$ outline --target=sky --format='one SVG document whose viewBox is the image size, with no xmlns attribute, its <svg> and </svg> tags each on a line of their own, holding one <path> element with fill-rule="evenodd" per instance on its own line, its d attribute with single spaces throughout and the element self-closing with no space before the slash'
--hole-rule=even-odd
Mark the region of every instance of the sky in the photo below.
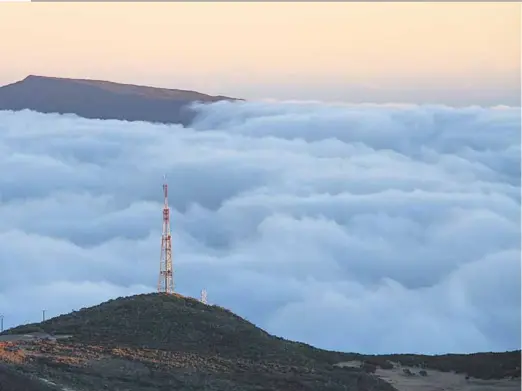
<svg viewBox="0 0 522 391">
<path fill-rule="evenodd" d="M 251 99 L 314 100 L 333 102 L 377 102 L 442 103 L 450 105 L 520 105 L 520 4 L 512 3 L 296 3 L 101 3 L 1 3 L 0 9 L 0 57 L 9 61 L 0 61 L 0 85 L 13 82 L 31 74 L 67 77 L 90 78 L 184 89 Z"/>
<path fill-rule="evenodd" d="M 176 291 L 196 298 L 204 287 L 210 303 L 226 307 L 274 334 L 329 349 L 367 353 L 433 353 L 520 350 L 520 233 L 520 108 L 455 108 L 446 106 L 256 102 L 221 102 L 197 108 L 198 115 L 190 127 L 82 119 L 72 115 L 0 111 L 0 310 L 7 326 L 40 320 L 42 308 L 51 317 L 120 296 L 155 291 L 159 270 L 162 215 L 162 174 L 168 174 Z"/>
</svg>

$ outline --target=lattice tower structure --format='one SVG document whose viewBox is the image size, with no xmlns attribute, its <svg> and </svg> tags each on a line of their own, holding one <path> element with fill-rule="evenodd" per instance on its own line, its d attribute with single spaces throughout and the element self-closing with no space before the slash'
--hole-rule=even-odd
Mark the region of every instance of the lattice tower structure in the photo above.
<svg viewBox="0 0 522 391">
<path fill-rule="evenodd" d="M 168 204 L 168 185 L 165 177 L 164 176 L 163 191 L 164 195 L 163 218 L 163 222 L 161 244 L 160 269 L 158 283 L 158 293 L 174 294 L 174 278 L 172 256 L 172 244 L 170 224 L 170 210 Z"/>
<path fill-rule="evenodd" d="M 207 297 L 207 293 L 206 289 L 204 289 L 201 291 L 201 295 L 200 300 L 203 304 L 208 304 Z"/>
</svg>

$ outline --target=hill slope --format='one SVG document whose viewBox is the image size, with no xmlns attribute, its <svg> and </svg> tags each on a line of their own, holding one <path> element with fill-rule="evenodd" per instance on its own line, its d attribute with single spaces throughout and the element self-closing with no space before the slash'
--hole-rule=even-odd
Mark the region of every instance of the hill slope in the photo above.
<svg viewBox="0 0 522 391">
<path fill-rule="evenodd" d="M 176 123 L 188 125 L 194 116 L 194 112 L 187 106 L 196 101 L 208 103 L 223 100 L 237 100 L 233 98 L 222 96 L 212 96 L 192 91 L 148 87 L 94 80 L 58 78 L 31 75 L 18 82 L 0 87 L 0 110 L 18 110 L 29 109 L 44 113 L 72 113 L 85 118 L 110 119 L 167 123 Z"/>
<path fill-rule="evenodd" d="M 10 373 L 4 374 L 11 383 L 23 381 L 13 375 L 13 368 L 33 379 L 43 378 L 49 381 L 43 386 L 64 385 L 71 389 L 88 391 L 101 389 L 120 390 L 266 390 L 298 391 L 305 390 L 372 390 L 393 391 L 394 387 L 370 373 L 380 367 L 377 373 L 393 368 L 392 363 L 420 370 L 455 372 L 475 378 L 487 379 L 520 378 L 520 351 L 500 353 L 481 353 L 466 355 L 425 356 L 421 355 L 388 355 L 374 356 L 326 351 L 273 336 L 229 311 L 218 306 L 205 305 L 194 299 L 173 295 L 148 294 L 121 298 L 35 324 L 21 326 L 8 330 L 0 335 L 0 360 L 11 362 Z M 29 333 L 41 337 L 50 334 L 72 336 L 52 342 L 43 340 L 33 341 L 23 335 Z M 338 362 L 362 362 L 364 368 L 338 367 Z M 0 385 L 2 377 L 2 367 L 0 367 Z"/>
<path fill-rule="evenodd" d="M 68 334 L 74 337 L 53 342 L 39 341 L 4 342 L 4 357 L 17 365 L 18 370 L 76 390 L 120 389 L 133 390 L 280 390 L 288 391 L 353 390 L 368 391 L 372 390 L 393 391 L 393 386 L 359 369 L 336 368 L 331 363 L 337 361 L 336 353 L 326 352 L 306 345 L 288 341 L 272 336 L 229 311 L 216 306 L 207 306 L 193 299 L 166 295 L 151 294 L 122 298 L 51 319 L 46 322 L 9 329 L 6 334 L 26 334 L 32 332 L 43 332 L 51 334 Z"/>
</svg>

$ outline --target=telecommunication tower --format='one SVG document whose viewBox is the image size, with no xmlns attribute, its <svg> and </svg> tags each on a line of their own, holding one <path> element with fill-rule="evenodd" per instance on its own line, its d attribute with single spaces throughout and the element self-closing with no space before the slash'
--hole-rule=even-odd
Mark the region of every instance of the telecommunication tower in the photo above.
<svg viewBox="0 0 522 391">
<path fill-rule="evenodd" d="M 164 194 L 163 223 L 161 245 L 160 266 L 160 270 L 158 284 L 158 292 L 170 294 L 174 293 L 174 281 L 173 277 L 172 254 L 171 234 L 170 225 L 170 210 L 168 204 L 168 187 L 166 179 L 166 176 L 164 176 L 163 190 Z"/>
<path fill-rule="evenodd" d="M 200 299 L 201 303 L 206 304 L 207 304 L 207 293 L 206 289 L 203 289 L 201 292 L 201 297 Z"/>
</svg>

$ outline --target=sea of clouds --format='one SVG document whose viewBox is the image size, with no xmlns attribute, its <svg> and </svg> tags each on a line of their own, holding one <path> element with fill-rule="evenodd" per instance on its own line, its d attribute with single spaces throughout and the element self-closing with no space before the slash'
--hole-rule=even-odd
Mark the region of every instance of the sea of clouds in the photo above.
<svg viewBox="0 0 522 391">
<path fill-rule="evenodd" d="M 520 109 L 399 105 L 329 105 L 317 103 L 222 102 L 198 107 L 199 115 L 190 128 L 133 122 L 89 120 L 70 115 L 0 111 L 0 314 L 4 314 L 5 327 L 40 320 L 44 308 L 50 317 L 119 296 L 155 291 L 159 267 L 163 173 L 169 180 L 176 288 L 182 294 L 198 297 L 202 287 L 207 289 L 210 302 L 226 307 L 274 334 L 329 349 L 370 353 L 407 352 L 440 353 L 520 349 L 521 283 L 520 256 Z"/>
</svg>

